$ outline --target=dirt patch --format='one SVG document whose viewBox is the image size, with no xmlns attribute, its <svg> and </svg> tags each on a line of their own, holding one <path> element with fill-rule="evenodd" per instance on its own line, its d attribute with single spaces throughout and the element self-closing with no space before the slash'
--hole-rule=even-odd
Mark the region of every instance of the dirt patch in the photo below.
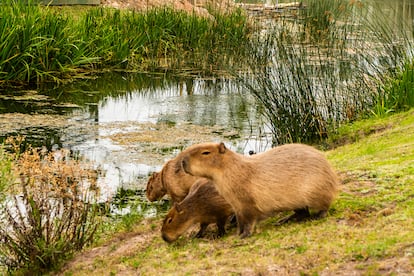
<svg viewBox="0 0 414 276">
<path fill-rule="evenodd" d="M 398 275 L 402 276 L 409 275 L 413 275 L 414 271 L 412 258 L 408 256 L 402 256 L 400 257 L 394 257 L 386 258 L 382 260 L 373 262 L 375 261 L 370 260 L 350 262 L 340 267 L 335 275 L 366 275 L 367 268 L 372 267 L 373 271 L 377 271 L 381 275 Z M 330 273 L 326 274 L 322 273 L 321 275 L 331 275 Z M 368 275 L 372 275 L 369 272 Z"/>
<path fill-rule="evenodd" d="M 170 7 L 176 10 L 181 10 L 185 11 L 189 13 L 194 13 L 201 16 L 209 17 L 211 16 L 206 8 L 210 7 L 216 10 L 225 11 L 232 9 L 235 5 L 234 1 L 230 0 L 194 0 L 190 1 L 184 0 L 123 0 L 102 0 L 102 4 L 105 6 L 124 9 L 132 9 L 140 11 L 144 11 L 153 8 L 166 7 Z"/>
<path fill-rule="evenodd" d="M 352 195 L 356 197 L 366 197 L 376 193 L 377 185 L 374 178 L 368 173 L 363 172 L 359 173 L 342 172 L 338 174 L 342 183 L 341 187 L 341 191 Z"/>
<path fill-rule="evenodd" d="M 70 262 L 66 263 L 64 267 L 55 275 L 67 275 L 67 271 L 75 271 L 79 270 L 86 271 L 94 271 L 95 274 L 99 269 L 99 263 L 103 261 L 105 262 L 109 262 L 115 266 L 117 266 L 118 271 L 123 273 L 116 275 L 130 275 L 133 271 L 127 272 L 122 266 L 121 258 L 131 256 L 144 250 L 148 246 L 149 246 L 154 238 L 159 235 L 160 229 L 160 221 L 156 223 L 157 227 L 151 230 L 151 220 L 143 220 L 140 226 L 146 228 L 145 230 L 138 230 L 129 232 L 119 233 L 104 244 L 100 246 L 88 249 L 76 255 Z"/>
</svg>

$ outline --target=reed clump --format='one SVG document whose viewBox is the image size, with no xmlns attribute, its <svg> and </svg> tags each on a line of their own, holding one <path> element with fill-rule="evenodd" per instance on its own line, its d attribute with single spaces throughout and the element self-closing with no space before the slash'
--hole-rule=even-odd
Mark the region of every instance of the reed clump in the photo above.
<svg viewBox="0 0 414 276">
<path fill-rule="evenodd" d="M 304 142 L 309 143 L 323 141 L 330 132 L 335 132 L 340 123 L 352 121 L 371 114 L 382 100 L 393 106 L 392 99 L 400 98 L 405 100 L 411 97 L 400 92 L 409 90 L 411 84 L 409 66 L 403 64 L 411 64 L 409 51 L 412 39 L 408 34 L 406 26 L 390 26 L 384 19 L 380 21 L 374 20 L 382 10 L 377 9 L 375 13 L 358 1 L 331 0 L 327 1 L 310 0 L 295 18 L 280 18 L 264 32 L 254 37 L 251 42 L 251 54 L 248 77 L 238 74 L 240 82 L 257 99 L 272 131 L 274 145 L 293 142 Z M 407 86 L 401 85 L 403 79 Z M 395 35 L 398 29 L 401 35 Z M 397 74 L 392 72 L 406 72 Z"/>
<path fill-rule="evenodd" d="M 207 74 L 221 70 L 223 66 L 232 60 L 240 60 L 236 56 L 243 53 L 243 47 L 246 43 L 250 31 L 246 16 L 240 10 L 227 14 L 216 12 L 213 18 L 206 18 L 167 8 L 152 9 L 145 12 L 140 12 L 99 7 L 81 10 L 77 13 L 64 14 L 61 9 L 39 5 L 32 2 L 10 1 L 0 4 L 1 21 L 0 19 L 0 86 L 15 84 L 36 84 L 49 81 L 60 82 L 74 77 L 104 69 L 140 70 L 175 69 L 184 68 Z"/>
<path fill-rule="evenodd" d="M 58 267 L 62 261 L 91 242 L 101 220 L 97 202 L 99 194 L 99 190 L 96 185 L 96 172 L 78 161 L 69 158 L 68 152 L 62 150 L 48 153 L 30 147 L 21 154 L 18 140 L 7 141 L 16 149 L 12 168 L 17 181 L 13 184 L 9 183 L 5 199 L 1 201 L 0 222 L 0 263 L 8 269 L 9 273 L 26 271 L 37 276 Z"/>
</svg>

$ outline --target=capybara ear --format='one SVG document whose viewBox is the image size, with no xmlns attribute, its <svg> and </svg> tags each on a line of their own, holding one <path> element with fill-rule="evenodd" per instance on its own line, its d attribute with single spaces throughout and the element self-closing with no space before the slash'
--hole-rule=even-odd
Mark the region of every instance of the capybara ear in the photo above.
<svg viewBox="0 0 414 276">
<path fill-rule="evenodd" d="M 221 154 L 225 153 L 226 149 L 226 147 L 224 143 L 222 141 L 219 146 L 219 153 Z"/>
<path fill-rule="evenodd" d="M 181 214 L 183 212 L 185 212 L 181 209 L 180 205 L 175 202 L 174 201 L 174 205 L 173 205 L 178 213 Z"/>
<path fill-rule="evenodd" d="M 181 207 L 179 203 L 174 203 L 175 209 L 176 211 L 177 209 L 178 214 L 182 215 L 180 214 L 184 213 L 184 211 Z"/>
<path fill-rule="evenodd" d="M 174 169 L 174 173 L 176 174 L 180 173 L 182 167 L 180 166 L 182 166 L 182 162 L 175 162 Z"/>
</svg>

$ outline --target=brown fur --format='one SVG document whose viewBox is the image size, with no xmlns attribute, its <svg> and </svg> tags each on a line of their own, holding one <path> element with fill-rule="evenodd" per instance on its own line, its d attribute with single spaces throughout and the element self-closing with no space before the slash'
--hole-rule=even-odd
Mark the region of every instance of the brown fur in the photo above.
<svg viewBox="0 0 414 276">
<path fill-rule="evenodd" d="M 211 179 L 218 191 L 233 208 L 237 218 L 239 233 L 242 238 L 250 235 L 257 221 L 271 216 L 276 212 L 293 210 L 296 218 L 302 218 L 310 215 L 308 208 L 320 212 L 316 215 L 324 216 L 329 208 L 337 193 L 338 185 L 337 176 L 322 153 L 312 147 L 300 144 L 292 144 L 279 146 L 262 153 L 250 156 L 244 156 L 227 149 L 224 144 L 206 143 L 191 146 L 178 156 L 182 161 L 184 170 L 192 175 L 205 177 Z"/>
<path fill-rule="evenodd" d="M 218 228 L 218 235 L 221 236 L 225 234 L 225 223 L 229 216 L 233 214 L 232 208 L 217 191 L 213 183 L 207 179 L 200 179 L 192 186 L 188 195 L 182 202 L 174 204 L 166 216 L 161 230 L 163 239 L 168 242 L 172 242 L 177 239 L 194 224 L 200 223 L 200 230 L 197 235 L 197 237 L 202 237 L 207 226 L 212 223 L 216 223 Z"/>
<path fill-rule="evenodd" d="M 188 174 L 183 171 L 181 164 L 181 159 L 176 158 L 169 161 L 165 164 L 160 172 L 154 172 L 149 178 L 147 184 L 146 191 L 146 195 L 149 201 L 155 201 L 160 199 L 166 194 L 170 196 L 173 202 L 179 202 L 183 200 L 189 192 L 190 188 L 200 177 L 196 177 Z"/>
</svg>

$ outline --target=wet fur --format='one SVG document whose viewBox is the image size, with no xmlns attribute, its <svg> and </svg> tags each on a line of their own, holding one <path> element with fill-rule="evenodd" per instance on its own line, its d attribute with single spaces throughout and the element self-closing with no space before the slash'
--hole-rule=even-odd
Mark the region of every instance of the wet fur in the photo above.
<svg viewBox="0 0 414 276">
<path fill-rule="evenodd" d="M 229 216 L 233 214 L 232 208 L 217 191 L 214 185 L 210 180 L 204 179 L 200 179 L 192 186 L 190 191 L 186 198 L 182 202 L 174 204 L 166 216 L 161 230 L 163 239 L 168 242 L 173 242 L 192 226 L 199 223 L 200 225 L 200 230 L 197 235 L 197 237 L 202 237 L 206 228 L 209 224 L 216 223 L 218 228 L 218 236 L 221 236 L 225 234 L 225 224 Z"/>
<path fill-rule="evenodd" d="M 146 195 L 149 201 L 153 202 L 162 198 L 166 194 L 170 196 L 173 202 L 180 202 L 185 198 L 189 191 L 191 187 L 200 177 L 196 177 L 188 174 L 183 171 L 181 164 L 181 159 L 179 160 L 176 158 L 169 161 L 165 164 L 160 172 L 154 172 L 149 178 L 147 184 L 146 191 Z"/>
<path fill-rule="evenodd" d="M 224 144 L 206 143 L 192 146 L 182 152 L 178 157 L 182 159 L 184 170 L 192 175 L 206 177 L 212 180 L 218 191 L 234 209 L 238 222 L 239 234 L 243 237 L 249 236 L 253 230 L 256 222 L 273 215 L 280 211 L 295 211 L 298 218 L 309 214 L 308 208 L 318 212 L 318 216 L 324 216 L 329 208 L 337 193 L 338 187 L 338 180 L 335 173 L 322 153 L 310 146 L 299 144 L 290 144 L 276 147 L 265 152 L 250 156 L 244 156 L 227 149 Z"/>
</svg>

